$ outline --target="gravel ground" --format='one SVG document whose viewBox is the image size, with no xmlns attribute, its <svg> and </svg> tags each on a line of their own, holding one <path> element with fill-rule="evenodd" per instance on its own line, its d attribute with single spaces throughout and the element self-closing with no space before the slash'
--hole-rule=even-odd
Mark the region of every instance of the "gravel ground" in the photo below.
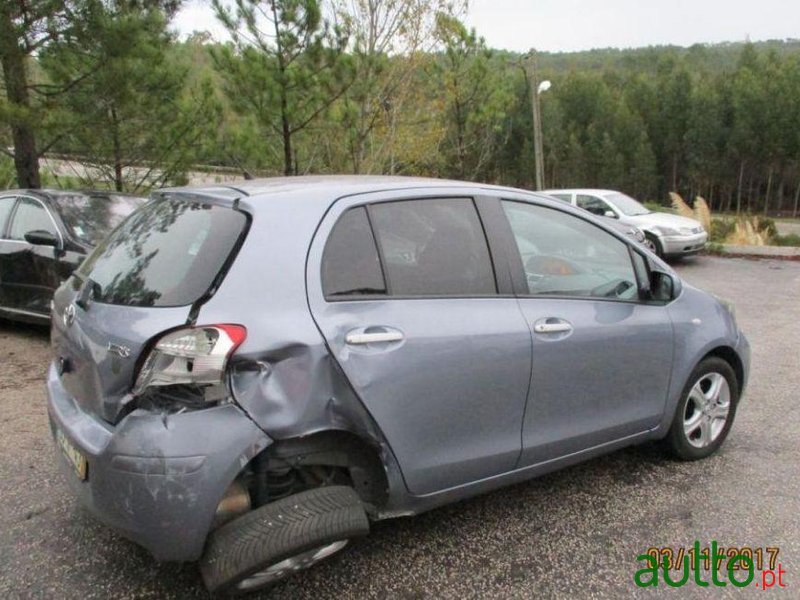
<svg viewBox="0 0 800 600">
<path fill-rule="evenodd" d="M 724 546 L 779 547 L 786 588 L 764 596 L 800 597 L 798 570 L 800 562 L 800 444 L 798 339 L 800 335 L 800 267 L 798 263 L 701 257 L 677 266 L 687 281 L 737 302 L 739 320 L 754 346 L 751 382 L 728 442 L 717 456 L 694 464 L 667 461 L 654 445 L 630 449 L 526 483 L 412 518 L 376 524 L 371 535 L 327 563 L 275 587 L 270 598 L 374 598 L 553 597 L 592 598 L 648 597 L 665 589 L 643 591 L 632 584 L 638 556 L 651 546 L 683 546 L 715 540 Z M 0 321 L 0 598 L 206 598 L 194 565 L 159 565 L 140 549 L 93 521 L 70 497 L 55 468 L 46 417 L 43 380 L 48 356 L 47 331 Z M 678 593 L 683 597 L 757 597 L 759 589 L 699 588 L 690 583 Z"/>
</svg>

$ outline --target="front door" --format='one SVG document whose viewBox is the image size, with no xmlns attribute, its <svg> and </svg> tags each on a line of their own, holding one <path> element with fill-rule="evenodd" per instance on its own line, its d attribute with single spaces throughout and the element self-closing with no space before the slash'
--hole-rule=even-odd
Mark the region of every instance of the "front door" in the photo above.
<svg viewBox="0 0 800 600">
<path fill-rule="evenodd" d="M 513 470 L 521 452 L 520 434 L 530 375 L 531 342 L 528 328 L 510 291 L 510 282 L 497 277 L 475 201 L 466 196 L 433 198 L 376 197 L 387 201 L 343 199 L 336 203 L 323 222 L 313 244 L 307 274 L 309 300 L 315 318 L 334 355 L 358 395 L 383 432 L 400 465 L 409 490 L 415 494 L 427 494 Z"/>
<path fill-rule="evenodd" d="M 645 259 L 627 242 L 583 218 L 561 210 L 520 201 L 502 201 L 504 212 L 508 219 L 524 275 L 524 289 L 519 302 L 533 336 L 533 361 L 530 398 L 523 428 L 523 453 L 520 466 L 544 462 L 647 431 L 658 424 L 664 409 L 673 356 L 673 330 L 665 307 L 640 301 L 637 278 L 647 277 Z"/>
<path fill-rule="evenodd" d="M 31 198 L 21 197 L 13 213 L 8 231 L 9 242 L 9 250 L 4 257 L 4 285 L 8 308 L 28 313 L 48 316 L 50 302 L 55 289 L 60 283 L 57 266 L 57 249 L 51 246 L 31 244 L 25 240 L 25 234 L 34 231 L 48 231 L 58 239 L 62 239 L 53 219 L 42 203 Z"/>
</svg>

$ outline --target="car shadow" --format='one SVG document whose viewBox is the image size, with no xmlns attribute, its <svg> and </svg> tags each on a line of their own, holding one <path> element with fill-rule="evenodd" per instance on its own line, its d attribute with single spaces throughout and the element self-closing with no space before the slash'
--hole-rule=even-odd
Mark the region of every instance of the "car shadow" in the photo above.
<svg viewBox="0 0 800 600">
<path fill-rule="evenodd" d="M 0 334 L 7 334 L 11 335 L 37 339 L 49 339 L 50 331 L 49 325 L 45 325 L 36 323 L 30 323 L 10 320 L 0 317 Z"/>
</svg>

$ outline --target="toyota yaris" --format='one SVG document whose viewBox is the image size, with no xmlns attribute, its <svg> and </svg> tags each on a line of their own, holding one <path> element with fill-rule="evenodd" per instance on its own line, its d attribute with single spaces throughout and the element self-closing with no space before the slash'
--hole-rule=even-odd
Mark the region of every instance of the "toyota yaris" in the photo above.
<svg viewBox="0 0 800 600">
<path fill-rule="evenodd" d="M 343 549 L 351 539 L 366 534 L 372 521 L 415 513 L 546 473 L 633 444 L 659 439 L 678 459 L 697 460 L 716 452 L 729 433 L 747 379 L 750 349 L 729 305 L 687 284 L 653 254 L 594 216 L 548 197 L 513 189 L 438 180 L 371 177 L 322 177 L 250 181 L 239 186 L 160 190 L 104 240 L 55 294 L 52 327 L 53 361 L 48 373 L 49 415 L 60 461 L 71 488 L 92 513 L 164 561 L 199 561 L 204 581 L 211 591 L 239 593 L 262 588 Z"/>
</svg>

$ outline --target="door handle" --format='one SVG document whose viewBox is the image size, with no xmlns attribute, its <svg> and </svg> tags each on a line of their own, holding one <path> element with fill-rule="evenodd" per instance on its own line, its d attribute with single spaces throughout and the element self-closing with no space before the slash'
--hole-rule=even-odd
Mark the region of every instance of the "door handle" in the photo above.
<svg viewBox="0 0 800 600">
<path fill-rule="evenodd" d="M 347 333 L 345 340 L 348 345 L 363 345 L 377 343 L 400 342 L 405 338 L 400 331 L 392 330 L 384 330 L 386 331 L 368 332 L 360 331 Z"/>
<path fill-rule="evenodd" d="M 562 333 L 572 331 L 572 326 L 568 323 L 562 321 L 560 322 L 539 322 L 534 325 L 534 332 L 543 334 Z"/>
</svg>

